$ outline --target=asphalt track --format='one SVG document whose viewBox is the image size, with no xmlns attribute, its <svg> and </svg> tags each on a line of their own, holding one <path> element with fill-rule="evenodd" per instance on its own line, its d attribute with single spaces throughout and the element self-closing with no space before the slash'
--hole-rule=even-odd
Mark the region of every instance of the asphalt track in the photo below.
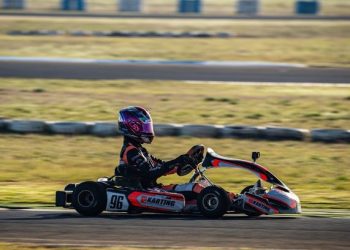
<svg viewBox="0 0 350 250">
<path fill-rule="evenodd" d="M 82 217 L 73 211 L 27 210 L 0 210 L 0 242 L 31 243 L 43 245 L 124 246 L 136 246 L 143 247 L 147 246 L 170 247 L 210 247 L 239 248 L 243 247 L 273 249 L 350 249 L 350 219 L 346 219 L 268 216 L 264 216 L 257 218 L 250 218 L 246 216 L 230 214 L 216 220 L 209 220 L 199 216 L 192 216 L 157 214 L 141 214 L 135 215 L 106 213 L 94 218 Z"/>
<path fill-rule="evenodd" d="M 136 64 L 119 63 L 78 63 L 56 62 L 0 61 L 0 77 L 36 78 L 59 79 L 86 79 L 90 80 L 107 79 L 118 79 L 167 80 L 219 81 L 234 82 L 280 82 L 303 83 L 350 83 L 350 69 L 346 68 L 321 68 L 299 67 L 283 67 L 247 66 L 235 67 L 227 66 L 180 64 L 176 65 L 162 64 L 144 64 L 140 63 Z"/>
</svg>

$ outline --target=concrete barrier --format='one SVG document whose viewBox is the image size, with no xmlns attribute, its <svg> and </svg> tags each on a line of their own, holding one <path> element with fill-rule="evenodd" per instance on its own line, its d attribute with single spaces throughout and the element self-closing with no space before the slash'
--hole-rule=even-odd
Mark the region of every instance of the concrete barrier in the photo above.
<svg viewBox="0 0 350 250">
<path fill-rule="evenodd" d="M 178 12 L 181 13 L 200 13 L 202 8 L 202 1 L 200 0 L 178 0 Z"/>
<path fill-rule="evenodd" d="M 2 0 L 2 8 L 5 9 L 25 9 L 26 7 L 26 1 L 24 0 Z"/>
<path fill-rule="evenodd" d="M 236 6 L 237 14 L 246 15 L 256 15 L 259 13 L 260 9 L 260 0 L 239 0 L 236 2 Z"/>
<path fill-rule="evenodd" d="M 103 137 L 112 136 L 116 136 L 120 134 L 118 130 L 118 125 L 114 122 L 97 122 L 93 124 L 90 130 L 90 134 Z"/>
<path fill-rule="evenodd" d="M 57 134 L 67 134 L 71 135 L 86 134 L 89 132 L 89 128 L 93 125 L 91 123 L 75 122 L 48 122 L 47 124 L 48 130 L 50 133 Z"/>
<path fill-rule="evenodd" d="M 7 130 L 11 132 L 20 133 L 45 133 L 46 131 L 46 125 L 44 121 L 32 120 L 12 120 L 7 122 Z"/>
<path fill-rule="evenodd" d="M 263 128 L 259 127 L 250 126 L 238 125 L 235 125 L 231 126 L 225 126 L 223 129 L 223 137 L 234 138 L 243 138 L 256 139 L 260 139 L 262 138 L 261 129 Z"/>
<path fill-rule="evenodd" d="M 349 130 L 337 129 L 313 129 L 315 130 L 311 130 L 311 139 L 312 141 L 321 142 L 350 142 L 350 132 Z"/>
<path fill-rule="evenodd" d="M 86 4 L 85 0 L 61 0 L 61 10 L 66 11 L 72 11 L 70 10 L 77 11 L 84 11 L 86 8 Z"/>
<path fill-rule="evenodd" d="M 142 10 L 142 0 L 119 0 L 119 11 L 122 12 L 141 12 Z"/>
<path fill-rule="evenodd" d="M 273 140 L 303 140 L 305 139 L 305 135 L 307 132 L 307 130 L 304 130 L 292 128 L 274 127 L 266 127 L 264 128 L 260 128 L 260 135 L 266 139 Z"/>
<path fill-rule="evenodd" d="M 180 131 L 182 127 L 181 125 L 171 124 L 155 124 L 154 127 L 154 131 L 156 136 L 175 136 L 179 135 Z"/>
<path fill-rule="evenodd" d="M 320 9 L 320 2 L 317 0 L 297 0 L 295 3 L 295 13 L 305 15 L 305 14 L 310 15 L 317 15 Z"/>
<path fill-rule="evenodd" d="M 180 130 L 180 134 L 178 135 L 184 136 L 203 137 L 210 137 L 214 138 L 217 137 L 221 137 L 222 133 L 221 132 L 222 126 L 208 125 L 184 125 Z"/>
</svg>

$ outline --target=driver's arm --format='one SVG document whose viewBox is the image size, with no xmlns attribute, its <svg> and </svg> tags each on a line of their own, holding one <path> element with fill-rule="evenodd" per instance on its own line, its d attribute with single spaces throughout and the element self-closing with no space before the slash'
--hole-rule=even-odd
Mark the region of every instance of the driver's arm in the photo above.
<svg viewBox="0 0 350 250">
<path fill-rule="evenodd" d="M 173 160 L 167 161 L 163 161 L 156 158 L 150 155 L 151 161 L 144 156 L 138 149 L 135 148 L 128 151 L 126 156 L 128 164 L 130 167 L 130 173 L 135 174 L 142 177 L 150 179 L 155 179 L 168 173 L 172 170 L 179 166 L 189 164 L 195 167 L 194 163 L 191 158 L 187 155 L 182 155 Z"/>
</svg>

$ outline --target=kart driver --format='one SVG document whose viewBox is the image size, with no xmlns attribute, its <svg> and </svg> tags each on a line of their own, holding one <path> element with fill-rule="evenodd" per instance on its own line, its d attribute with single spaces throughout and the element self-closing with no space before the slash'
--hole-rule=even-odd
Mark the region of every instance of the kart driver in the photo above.
<svg viewBox="0 0 350 250">
<path fill-rule="evenodd" d="M 184 154 L 170 161 L 162 161 L 149 154 L 147 150 L 141 145 L 145 143 L 150 144 L 154 137 L 153 123 L 150 114 L 142 107 L 131 106 L 131 107 L 124 108 L 119 111 L 119 121 L 118 119 L 119 130 L 124 137 L 124 142 L 120 154 L 120 160 L 119 165 L 116 169 L 116 175 L 123 176 L 132 179 L 137 179 L 143 188 L 149 188 L 160 187 L 169 191 L 187 191 L 199 193 L 202 188 L 199 184 L 190 184 L 162 186 L 158 185 L 156 181 L 160 176 L 177 173 L 179 167 L 184 168 L 191 168 L 190 170 L 194 169 L 202 160 L 204 154 L 194 154 L 190 156 L 189 154 Z"/>
</svg>

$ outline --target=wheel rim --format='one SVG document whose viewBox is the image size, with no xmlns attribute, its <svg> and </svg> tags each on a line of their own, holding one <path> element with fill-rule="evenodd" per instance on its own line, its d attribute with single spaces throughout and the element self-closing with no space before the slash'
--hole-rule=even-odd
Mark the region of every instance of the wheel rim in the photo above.
<svg viewBox="0 0 350 250">
<path fill-rule="evenodd" d="M 90 207 L 94 204 L 95 200 L 95 198 L 92 192 L 88 190 L 82 190 L 78 195 L 78 202 L 80 206 L 85 207 Z"/>
<path fill-rule="evenodd" d="M 219 204 L 219 199 L 215 194 L 211 193 L 204 195 L 204 196 L 202 200 L 202 204 L 205 209 L 205 210 L 209 211 L 213 211 L 218 208 Z"/>
</svg>

